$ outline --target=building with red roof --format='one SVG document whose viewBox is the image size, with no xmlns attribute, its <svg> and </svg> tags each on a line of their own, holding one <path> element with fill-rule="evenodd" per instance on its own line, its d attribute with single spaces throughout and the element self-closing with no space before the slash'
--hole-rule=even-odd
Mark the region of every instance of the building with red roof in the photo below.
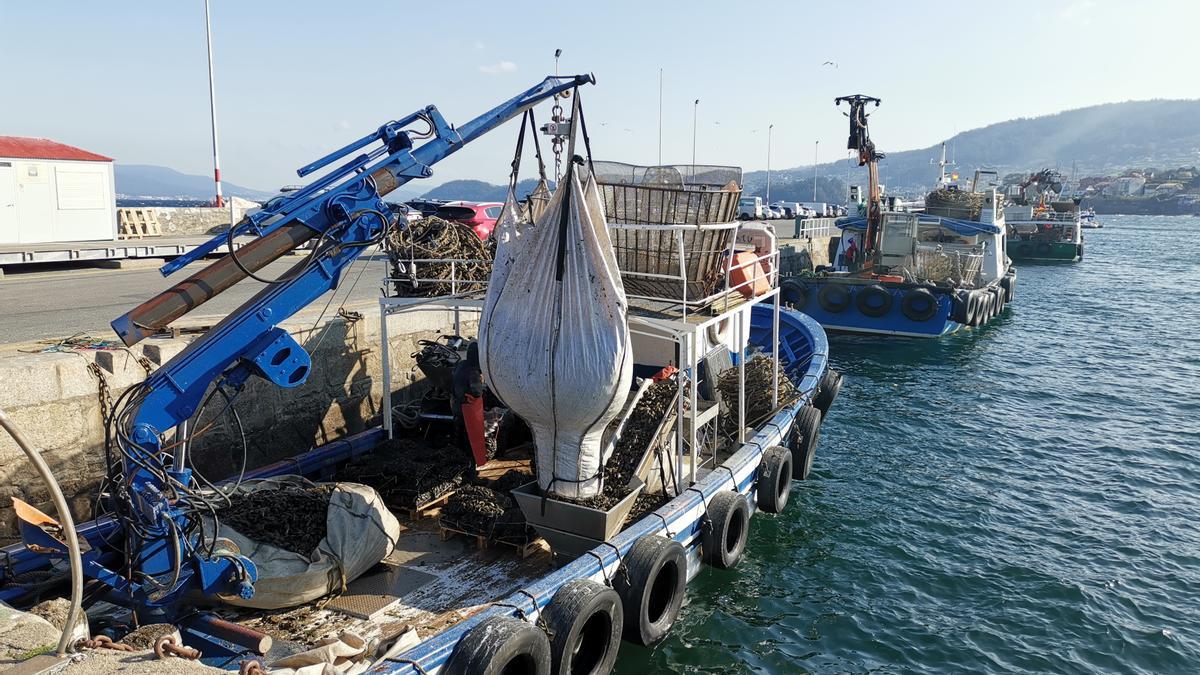
<svg viewBox="0 0 1200 675">
<path fill-rule="evenodd" d="M 111 240 L 116 238 L 117 230 L 113 158 L 47 139 L 7 136 L 0 136 L 0 245 L 48 242 Z"/>
</svg>

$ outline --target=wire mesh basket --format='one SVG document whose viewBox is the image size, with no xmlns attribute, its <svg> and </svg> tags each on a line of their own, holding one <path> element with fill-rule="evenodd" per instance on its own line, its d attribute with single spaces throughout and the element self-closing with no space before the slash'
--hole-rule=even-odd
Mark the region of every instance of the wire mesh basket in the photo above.
<svg viewBox="0 0 1200 675">
<path fill-rule="evenodd" d="M 740 193 L 741 170 L 736 167 L 701 165 L 686 165 L 645 167 L 615 162 L 595 162 L 595 172 L 607 218 L 610 223 L 660 225 L 718 223 L 736 220 Z"/>
<path fill-rule="evenodd" d="M 610 234 L 626 293 L 630 295 L 679 301 L 699 302 L 713 295 L 724 282 L 727 263 L 733 251 L 738 223 L 732 222 L 695 225 L 638 225 L 609 222 Z"/>
<path fill-rule="evenodd" d="M 916 254 L 916 276 L 921 279 L 938 283 L 949 280 L 957 285 L 973 286 L 982 268 L 983 253 L 974 248 L 968 251 L 951 250 L 941 246 L 918 245 Z"/>
</svg>

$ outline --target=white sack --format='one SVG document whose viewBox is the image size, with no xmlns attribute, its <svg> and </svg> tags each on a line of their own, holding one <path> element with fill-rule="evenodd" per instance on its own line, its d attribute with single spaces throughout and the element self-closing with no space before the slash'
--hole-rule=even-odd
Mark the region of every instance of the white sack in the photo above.
<svg viewBox="0 0 1200 675">
<path fill-rule="evenodd" d="M 327 534 L 311 557 L 252 540 L 222 522 L 218 536 L 232 540 L 255 565 L 258 573 L 254 595 L 249 601 L 236 596 L 222 596 L 223 601 L 232 605 L 264 609 L 276 609 L 300 605 L 341 589 L 392 552 L 400 532 L 400 525 L 373 488 L 356 483 L 337 483 L 331 495 L 326 517 Z M 251 491 L 273 488 L 284 482 L 310 483 L 305 479 L 295 476 L 283 476 L 248 483 L 242 487 Z"/>
<path fill-rule="evenodd" d="M 600 491 L 602 431 L 623 405 L 632 382 L 632 353 L 626 316 L 626 300 L 594 176 L 582 187 L 572 170 L 568 190 L 560 186 L 536 224 L 520 223 L 514 209 L 506 206 L 496 227 L 498 246 L 481 321 L 479 341 L 482 370 L 488 387 L 531 426 L 537 447 L 538 481 L 541 488 L 566 497 L 591 497 Z M 568 209 L 563 280 L 556 279 L 562 209 Z"/>
</svg>

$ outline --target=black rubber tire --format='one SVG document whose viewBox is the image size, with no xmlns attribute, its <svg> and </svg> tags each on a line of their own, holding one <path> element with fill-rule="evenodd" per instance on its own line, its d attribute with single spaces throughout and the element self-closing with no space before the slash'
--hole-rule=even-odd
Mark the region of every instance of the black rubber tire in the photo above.
<svg viewBox="0 0 1200 675">
<path fill-rule="evenodd" d="M 1003 313 L 1005 306 L 1005 290 L 998 285 L 991 287 L 991 291 L 995 308 L 994 315 L 998 316 Z"/>
<path fill-rule="evenodd" d="M 743 556 L 748 536 L 750 515 L 748 501 L 745 496 L 733 490 L 716 493 L 708 503 L 703 532 L 703 558 L 710 566 L 720 569 L 731 569 L 739 563 Z"/>
<path fill-rule="evenodd" d="M 807 286 L 803 283 L 795 279 L 789 279 L 780 284 L 780 297 L 783 302 L 798 310 L 803 310 L 807 307 L 809 300 L 809 291 Z"/>
<path fill-rule="evenodd" d="M 938 312 L 938 299 L 932 292 L 925 288 L 915 288 L 908 291 L 904 296 L 901 302 L 901 311 L 906 318 L 916 322 L 923 322 L 933 318 Z"/>
<path fill-rule="evenodd" d="M 967 325 L 969 316 L 969 293 L 959 289 L 952 298 L 951 319 L 957 323 Z"/>
<path fill-rule="evenodd" d="M 1077 256 L 1079 261 L 1082 261 L 1084 256 L 1084 245 L 1080 243 L 1077 247 Z"/>
<path fill-rule="evenodd" d="M 852 296 L 849 290 L 842 284 L 828 283 L 823 285 L 818 293 L 818 301 L 822 309 L 828 312 L 836 314 L 844 311 L 849 308 L 852 302 Z"/>
<path fill-rule="evenodd" d="M 1045 255 L 1050 253 L 1052 249 L 1051 245 L 1046 242 L 1039 242 L 1036 246 L 1035 250 L 1038 255 Z"/>
<path fill-rule="evenodd" d="M 1032 243 L 1027 242 L 1023 242 L 1017 246 L 1017 250 L 1018 254 L 1023 257 L 1027 257 L 1031 256 L 1034 252 L 1034 247 Z"/>
<path fill-rule="evenodd" d="M 605 675 L 611 672 L 616 662 L 622 634 L 624 619 L 621 598 L 615 590 L 589 579 L 576 579 L 565 584 L 558 590 L 543 615 L 551 640 L 551 672 L 555 675 Z"/>
<path fill-rule="evenodd" d="M 786 508 L 790 494 L 792 478 L 792 454 L 789 449 L 778 446 L 772 446 L 763 453 L 758 470 L 756 493 L 758 507 L 766 513 L 779 514 Z"/>
<path fill-rule="evenodd" d="M 791 475 L 794 480 L 807 480 L 810 474 L 820 436 L 820 427 L 823 417 L 822 412 L 814 406 L 805 406 L 800 409 L 794 422 L 789 437 L 789 444 L 791 455 Z"/>
<path fill-rule="evenodd" d="M 656 535 L 647 535 L 636 541 L 622 561 L 622 569 L 615 575 L 613 586 L 621 598 L 624 617 L 623 635 L 626 640 L 645 646 L 653 645 L 666 637 L 677 618 L 681 609 L 687 583 L 687 562 L 684 550 L 679 542 Z"/>
<path fill-rule="evenodd" d="M 894 302 L 894 298 L 889 290 L 880 285 L 876 284 L 859 289 L 855 295 L 857 309 L 866 316 L 875 318 L 884 316 L 890 311 Z"/>
<path fill-rule="evenodd" d="M 978 299 L 978 309 L 976 315 L 976 321 L 975 326 L 981 326 L 987 323 L 991 316 L 991 294 L 985 291 L 976 290 L 975 294 Z"/>
<path fill-rule="evenodd" d="M 1015 296 L 1015 275 L 1010 273 L 1004 276 L 1001 280 L 1000 284 L 1004 291 L 1004 298 L 1006 304 L 1011 302 Z"/>
<path fill-rule="evenodd" d="M 458 642 L 444 671 L 451 675 L 550 675 L 551 651 L 549 640 L 543 631 L 524 621 L 509 616 L 496 616 L 485 619 L 471 630 Z"/>
<path fill-rule="evenodd" d="M 826 415 L 839 394 L 843 379 L 842 375 L 830 367 L 822 377 L 812 401 L 812 405 L 819 410 L 822 418 Z"/>
<path fill-rule="evenodd" d="M 964 324 L 968 326 L 977 326 L 978 316 L 980 309 L 980 305 L 979 296 L 971 290 L 966 297 L 966 306 L 967 306 Z"/>
</svg>

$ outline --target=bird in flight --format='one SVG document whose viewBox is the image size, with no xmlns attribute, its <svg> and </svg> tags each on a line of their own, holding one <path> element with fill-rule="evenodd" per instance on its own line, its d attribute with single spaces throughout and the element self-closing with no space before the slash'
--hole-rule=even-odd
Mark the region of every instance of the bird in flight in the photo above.
<svg viewBox="0 0 1200 675">
<path fill-rule="evenodd" d="M 821 65 L 826 66 L 831 65 L 836 68 L 838 68 L 838 64 L 834 62 L 830 61 L 826 61 Z"/>
</svg>

